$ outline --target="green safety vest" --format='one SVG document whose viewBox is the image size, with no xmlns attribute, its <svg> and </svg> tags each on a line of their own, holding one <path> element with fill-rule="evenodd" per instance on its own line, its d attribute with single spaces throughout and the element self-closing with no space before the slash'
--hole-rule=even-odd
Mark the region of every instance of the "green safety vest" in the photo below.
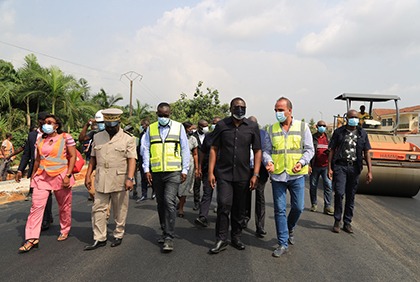
<svg viewBox="0 0 420 282">
<path fill-rule="evenodd" d="M 297 173 L 293 173 L 292 170 L 296 163 L 301 159 L 303 152 L 303 145 L 305 129 L 305 123 L 300 121 L 294 120 L 290 128 L 287 137 L 283 132 L 280 123 L 276 123 L 270 126 L 268 130 L 272 143 L 272 157 L 274 164 L 274 170 L 273 174 L 280 174 L 286 171 L 290 175 L 303 175 L 308 174 L 308 166 L 306 165 Z"/>
<path fill-rule="evenodd" d="M 150 140 L 150 163 L 152 172 L 161 172 L 182 171 L 182 161 L 180 149 L 180 136 L 181 128 L 182 124 L 175 121 L 171 121 L 170 129 L 168 134 L 164 140 L 161 139 L 159 129 L 158 122 L 152 123 L 149 128 Z"/>
</svg>

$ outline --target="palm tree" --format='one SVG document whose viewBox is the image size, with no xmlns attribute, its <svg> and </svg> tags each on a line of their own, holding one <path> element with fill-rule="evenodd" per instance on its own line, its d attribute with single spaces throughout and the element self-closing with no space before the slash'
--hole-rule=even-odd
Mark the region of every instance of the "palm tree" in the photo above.
<svg viewBox="0 0 420 282">
<path fill-rule="evenodd" d="M 40 102 L 44 100 L 45 102 L 45 97 L 47 90 L 44 84 L 40 79 L 35 76 L 36 74 L 46 72 L 39 64 L 35 55 L 30 54 L 25 57 L 25 61 L 24 66 L 18 69 L 19 83 L 19 87 L 17 101 L 25 103 L 26 109 L 26 117 L 28 129 L 30 126 L 31 118 L 30 116 L 31 110 L 31 106 L 35 100 L 35 115 L 39 114 L 40 106 Z"/>
<path fill-rule="evenodd" d="M 103 109 L 104 109 L 112 107 L 119 101 L 123 100 L 123 96 L 122 98 L 121 94 L 113 95 L 108 95 L 102 87 L 99 92 L 95 95 L 93 96 L 92 101 L 92 102 L 98 104 L 102 110 Z"/>
<path fill-rule="evenodd" d="M 83 101 L 83 90 L 81 86 L 80 88 L 69 92 L 62 100 L 62 105 L 59 115 L 62 119 L 65 127 L 67 127 L 67 131 L 71 132 L 72 127 L 74 129 L 81 128 L 86 120 L 94 115 L 94 113 L 98 110 L 96 105 L 94 105 L 88 101 Z"/>
</svg>

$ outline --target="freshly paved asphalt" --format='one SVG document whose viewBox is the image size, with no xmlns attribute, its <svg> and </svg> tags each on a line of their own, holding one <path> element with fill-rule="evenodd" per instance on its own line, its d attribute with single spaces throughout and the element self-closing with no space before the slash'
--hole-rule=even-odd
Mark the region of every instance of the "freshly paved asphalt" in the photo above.
<svg viewBox="0 0 420 282">
<path fill-rule="evenodd" d="M 1 281 L 207 281 L 420 281 L 420 220 L 420 194 L 413 198 L 398 198 L 357 195 L 353 226 L 356 233 L 351 235 L 344 232 L 337 234 L 330 232 L 333 218 L 318 212 L 310 212 L 308 190 L 305 196 L 306 206 L 296 229 L 296 243 L 284 257 L 274 258 L 270 255 L 276 245 L 271 188 L 269 183 L 266 188 L 267 207 L 266 228 L 268 235 L 262 240 L 254 236 L 254 223 L 252 219 L 242 238 L 247 247 L 243 252 L 230 247 L 218 255 L 206 254 L 214 242 L 214 228 L 215 214 L 210 211 L 210 228 L 197 228 L 194 223 L 197 213 L 192 210 L 192 197 L 188 197 L 185 218 L 177 218 L 176 229 L 175 250 L 168 254 L 163 253 L 156 241 L 160 233 L 155 202 L 150 200 L 137 204 L 131 199 L 124 240 L 119 247 L 111 248 L 110 244 L 91 252 L 82 251 L 85 245 L 92 243 L 92 234 L 90 212 L 92 203 L 87 201 L 87 193 L 82 185 L 74 188 L 73 201 L 73 222 L 70 238 L 63 242 L 56 241 L 59 230 L 57 204 L 53 204 L 54 223 L 49 230 L 41 233 L 40 248 L 25 254 L 18 254 L 17 250 L 24 238 L 24 227 L 31 203 L 22 201 L 0 206 L 0 257 Z M 109 226 L 109 238 L 112 238 L 113 222 Z M 319 206 L 322 206 L 321 191 L 319 191 Z"/>
</svg>

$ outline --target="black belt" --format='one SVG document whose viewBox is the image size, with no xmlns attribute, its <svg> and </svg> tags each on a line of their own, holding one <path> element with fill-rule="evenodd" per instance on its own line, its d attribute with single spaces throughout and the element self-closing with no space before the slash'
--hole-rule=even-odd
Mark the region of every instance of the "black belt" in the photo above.
<svg viewBox="0 0 420 282">
<path fill-rule="evenodd" d="M 353 166 L 357 165 L 357 162 L 355 161 L 341 160 L 339 160 L 335 162 L 335 164 L 345 166 Z"/>
</svg>

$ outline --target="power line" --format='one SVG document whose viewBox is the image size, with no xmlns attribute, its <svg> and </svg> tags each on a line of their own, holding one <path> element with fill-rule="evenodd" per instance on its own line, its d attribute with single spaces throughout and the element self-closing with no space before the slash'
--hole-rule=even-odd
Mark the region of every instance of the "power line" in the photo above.
<svg viewBox="0 0 420 282">
<path fill-rule="evenodd" d="M 115 75 L 120 75 L 116 73 L 103 70 L 102 70 L 92 67 L 78 63 L 73 62 L 65 59 L 63 59 L 50 55 L 27 48 L 10 43 L 0 40 L 0 43 L 16 48 L 30 52 L 34 53 L 53 59 L 67 63 L 78 66 L 82 67 L 99 72 L 103 72 Z"/>
<path fill-rule="evenodd" d="M 98 72 L 106 73 L 111 75 L 120 76 L 120 74 L 118 73 L 103 70 L 92 67 L 82 64 L 63 59 L 37 51 L 24 47 L 20 46 L 0 40 L 0 43 L 6 45 L 23 50 L 37 54 L 56 60 L 60 61 L 77 66 L 92 70 Z M 153 98 L 158 98 L 159 100 L 163 100 L 158 96 L 160 95 L 155 94 L 152 90 L 143 83 L 142 84 L 141 82 L 140 87 L 146 90 L 146 92 L 149 96 Z M 108 78 L 105 80 L 112 80 L 119 81 L 125 85 L 127 85 L 120 79 L 108 79 Z M 83 77 L 93 76 L 91 75 L 83 74 L 79 73 L 79 75 L 83 75 Z M 75 73 L 77 72 L 71 71 L 67 71 L 70 73 Z"/>
</svg>

